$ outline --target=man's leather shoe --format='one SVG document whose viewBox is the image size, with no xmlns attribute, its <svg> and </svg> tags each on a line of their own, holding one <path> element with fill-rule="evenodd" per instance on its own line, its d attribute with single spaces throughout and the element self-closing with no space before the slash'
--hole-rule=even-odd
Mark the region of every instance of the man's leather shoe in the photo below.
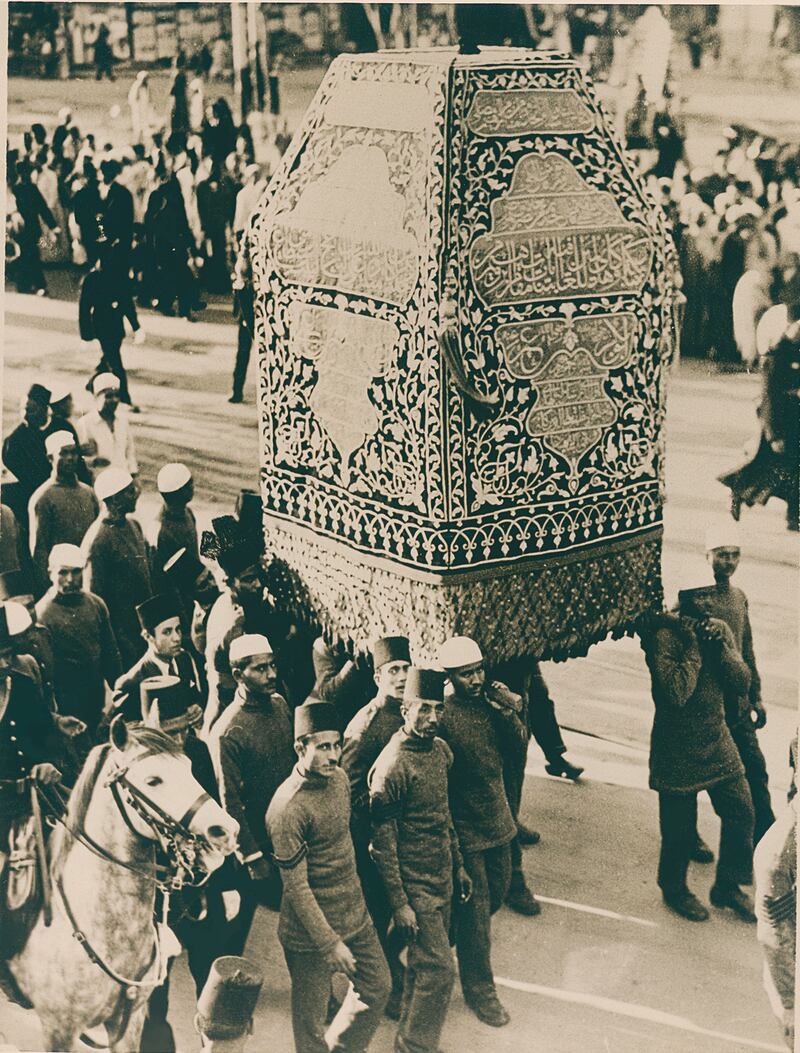
<svg viewBox="0 0 800 1053">
<path fill-rule="evenodd" d="M 538 832 L 529 828 L 519 821 L 517 824 L 517 835 L 520 844 L 524 846 L 532 846 L 539 843 L 541 836 Z"/>
<path fill-rule="evenodd" d="M 533 917 L 541 914 L 541 906 L 525 883 L 521 881 L 513 881 L 505 900 L 506 905 L 516 912 L 526 916 Z"/>
<path fill-rule="evenodd" d="M 576 781 L 584 771 L 583 767 L 577 766 L 562 756 L 556 761 L 545 765 L 546 772 L 552 776 Z"/>
<path fill-rule="evenodd" d="M 663 893 L 664 902 L 673 911 L 688 920 L 699 922 L 709 920 L 709 911 L 688 889 L 678 893 L 672 894 Z"/>
<path fill-rule="evenodd" d="M 690 859 L 695 862 L 702 864 L 708 864 L 713 862 L 715 857 L 713 852 L 702 838 L 698 837 L 696 844 L 692 850 L 690 855 Z"/>
<path fill-rule="evenodd" d="M 715 886 L 710 890 L 710 900 L 713 905 L 719 908 L 730 908 L 742 920 L 753 925 L 757 921 L 753 908 L 753 903 L 749 896 L 738 887 L 722 888 Z"/>
<path fill-rule="evenodd" d="M 504 1026 L 510 1022 L 510 1016 L 495 995 L 494 995 L 477 1002 L 467 1002 L 468 1005 L 481 1021 L 492 1027 L 500 1027 Z"/>
</svg>

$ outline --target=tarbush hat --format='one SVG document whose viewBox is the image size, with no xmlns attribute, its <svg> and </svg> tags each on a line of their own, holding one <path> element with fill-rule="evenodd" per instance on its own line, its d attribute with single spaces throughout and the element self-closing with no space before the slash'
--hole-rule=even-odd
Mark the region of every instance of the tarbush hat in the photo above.
<svg viewBox="0 0 800 1053">
<path fill-rule="evenodd" d="M 126 470 L 110 467 L 101 472 L 97 477 L 94 483 L 95 492 L 98 499 L 104 501 L 120 493 L 133 483 L 133 478 Z"/>
<path fill-rule="evenodd" d="M 0 601 L 8 601 L 20 596 L 30 596 L 34 593 L 28 577 L 22 570 L 17 569 L 0 574 Z"/>
<path fill-rule="evenodd" d="M 165 675 L 147 678 L 140 683 L 141 712 L 143 722 L 152 721 L 156 715 L 158 726 L 165 732 L 172 732 L 198 726 L 202 723 L 203 715 L 201 707 L 193 701 L 185 682 L 178 677 Z"/>
<path fill-rule="evenodd" d="M 294 735 L 296 740 L 304 738 L 313 734 L 330 731 L 340 732 L 337 708 L 333 704 L 321 700 L 313 694 L 304 703 L 295 710 L 294 719 Z"/>
<path fill-rule="evenodd" d="M 83 569 L 86 565 L 86 557 L 81 548 L 75 545 L 64 543 L 54 545 L 48 557 L 48 567 L 51 572 L 56 569 L 69 568 L 78 568 Z"/>
<path fill-rule="evenodd" d="M 15 643 L 14 638 L 25 632 L 32 624 L 31 618 L 24 606 L 12 601 L 6 601 L 0 607 L 0 646 L 6 647 Z"/>
<path fill-rule="evenodd" d="M 235 956 L 221 956 L 213 962 L 208 977 L 198 1000 L 194 1026 L 207 1040 L 222 1041 L 240 1037 L 252 1030 L 252 1019 L 264 979 L 263 974 L 257 966 L 246 958 Z"/>
<path fill-rule="evenodd" d="M 160 624 L 172 618 L 180 617 L 181 611 L 180 604 L 177 596 L 169 594 L 157 594 L 136 607 L 137 616 L 143 630 L 152 635 Z"/>
<path fill-rule="evenodd" d="M 737 524 L 732 519 L 716 524 L 710 525 L 705 534 L 705 551 L 709 552 L 719 548 L 741 548 L 740 532 Z"/>
<path fill-rule="evenodd" d="M 45 440 L 45 445 L 46 453 L 52 457 L 56 457 L 62 448 L 69 446 L 76 446 L 76 441 L 75 436 L 67 430 L 59 430 L 48 435 Z"/>
<path fill-rule="evenodd" d="M 161 494 L 173 493 L 185 487 L 192 479 L 192 474 L 187 466 L 178 462 L 165 464 L 159 471 L 157 478 L 157 488 Z"/>
<path fill-rule="evenodd" d="M 244 634 L 231 641 L 229 648 L 229 661 L 232 665 L 258 655 L 269 654 L 274 654 L 273 648 L 268 638 L 262 634 Z"/>
<path fill-rule="evenodd" d="M 401 661 L 411 663 L 409 638 L 402 636 L 390 636 L 378 639 L 373 644 L 371 649 L 374 667 L 376 671 L 388 662 Z"/>
<path fill-rule="evenodd" d="M 228 577 L 236 577 L 250 567 L 261 564 L 262 548 L 257 541 L 247 539 L 219 552 L 217 559 L 219 566 Z"/>
<path fill-rule="evenodd" d="M 444 699 L 445 675 L 442 671 L 422 668 L 412 666 L 409 670 L 404 690 L 404 700 L 408 701 L 417 700 L 442 702 Z"/>
<path fill-rule="evenodd" d="M 444 669 L 449 671 L 476 664 L 483 661 L 484 657 L 477 643 L 469 637 L 463 636 L 456 636 L 443 643 L 439 653 L 439 665 Z"/>
</svg>

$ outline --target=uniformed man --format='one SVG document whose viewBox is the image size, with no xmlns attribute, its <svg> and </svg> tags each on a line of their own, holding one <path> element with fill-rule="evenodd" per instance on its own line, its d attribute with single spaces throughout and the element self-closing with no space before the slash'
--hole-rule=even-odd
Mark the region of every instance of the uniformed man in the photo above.
<svg viewBox="0 0 800 1053">
<path fill-rule="evenodd" d="M 3 465 L 14 475 L 16 481 L 4 496 L 16 517 L 18 525 L 26 539 L 28 534 L 28 507 L 31 496 L 50 476 L 51 466 L 46 453 L 43 430 L 48 422 L 50 393 L 49 389 L 38 383 L 33 383 L 29 389 L 22 408 L 23 420 L 4 440 L 2 448 Z"/>
<path fill-rule="evenodd" d="M 139 686 L 146 679 L 155 676 L 171 675 L 179 677 L 185 685 L 193 702 L 201 707 L 201 714 L 205 703 L 203 683 L 192 654 L 184 648 L 180 604 L 177 595 L 159 594 L 137 606 L 136 612 L 146 646 L 145 654 L 126 672 L 119 677 L 114 686 L 112 717 L 121 712 L 127 721 L 138 720 L 141 703 Z"/>
<path fill-rule="evenodd" d="M 333 1049 L 355 1053 L 366 1051 L 376 1031 L 390 990 L 390 974 L 358 881 L 350 829 L 350 782 L 340 767 L 341 740 L 335 707 L 312 697 L 294 712 L 294 735 L 298 764 L 274 795 L 267 813 L 267 828 L 283 881 L 283 897 L 278 931 L 292 982 L 292 1021 L 296 1053 L 325 1053 Z M 343 972 L 351 982 L 348 993 L 326 1032 L 325 1022 L 330 998 L 331 972 Z"/>
<path fill-rule="evenodd" d="M 0 857 L 9 855 L 13 827 L 31 813 L 29 780 L 48 786 L 60 780 L 58 734 L 51 714 L 34 679 L 19 671 L 13 664 L 17 645 L 15 640 L 31 622 L 23 606 L 12 602 L 4 602 L 0 608 Z M 5 930 L 0 943 L 0 954 L 4 957 L 13 956 L 19 949 Z M 0 858 L 0 870 L 4 868 L 6 859 Z"/>
<path fill-rule="evenodd" d="M 271 863 L 271 847 L 264 823 L 265 814 L 276 790 L 292 769 L 294 758 L 291 717 L 285 699 L 277 692 L 278 672 L 272 645 L 264 635 L 246 634 L 235 638 L 230 645 L 229 659 L 237 689 L 234 700 L 215 724 L 208 741 L 225 810 L 240 823 L 239 846 L 235 855 L 249 882 L 243 888 L 245 901 L 242 910 L 248 912 L 251 920 L 257 901 L 275 909 L 279 896 L 279 881 Z"/>
<path fill-rule="evenodd" d="M 87 533 L 81 546 L 87 558 L 86 588 L 105 600 L 124 667 L 129 668 L 141 657 L 145 648 L 136 611 L 137 606 L 153 595 L 150 552 L 138 521 L 132 517 L 139 495 L 137 484 L 128 472 L 118 468 L 107 468 L 95 480 L 95 492 L 105 509 Z"/>
<path fill-rule="evenodd" d="M 367 775 L 380 754 L 396 732 L 403 726 L 402 699 L 411 662 L 409 642 L 405 636 L 379 638 L 372 646 L 375 682 L 378 688 L 378 695 L 354 716 L 345 729 L 341 763 L 350 780 L 352 813 L 351 827 L 356 857 L 356 865 L 367 905 L 392 973 L 392 992 L 385 1012 L 393 1019 L 399 1019 L 404 971 L 399 956 L 405 943 L 403 936 L 394 928 L 390 934 L 392 911 L 384 883 L 370 854 L 369 847 L 371 835 Z"/>
<path fill-rule="evenodd" d="M 437 1053 L 455 976 L 449 940 L 451 902 L 455 885 L 464 904 L 471 895 L 471 882 L 464 868 L 449 808 L 448 775 L 454 758 L 447 744 L 437 736 L 444 710 L 444 674 L 435 670 L 411 668 L 407 675 L 402 706 L 404 726 L 391 737 L 369 773 L 370 808 L 372 824 L 372 853 L 387 891 L 396 926 L 408 939 L 408 960 L 399 1029 L 395 1044 L 396 1053 Z"/>
<path fill-rule="evenodd" d="M 465 1001 L 483 1023 L 500 1028 L 511 1019 L 497 996 L 491 965 L 491 917 L 505 901 L 511 878 L 511 844 L 516 835 L 516 826 L 508 800 L 503 775 L 503 754 L 528 739 L 518 715 L 522 701 L 497 680 L 487 686 L 484 658 L 476 641 L 460 635 L 447 641 L 440 650 L 439 663 L 447 673 L 451 689 L 440 729 L 454 756 L 450 779 L 450 806 L 467 873 L 472 881 L 472 896 L 460 907 L 456 941 L 460 978 Z"/>
<path fill-rule="evenodd" d="M 745 773 L 751 793 L 755 815 L 754 844 L 758 843 L 775 818 L 771 805 L 766 764 L 756 733 L 766 725 L 767 715 L 761 696 L 761 682 L 755 658 L 747 597 L 741 589 L 731 585 L 731 579 L 738 568 L 741 556 L 739 531 L 736 524 L 729 520 L 709 529 L 706 535 L 706 555 L 710 563 L 715 582 L 714 586 L 685 591 L 686 600 L 699 613 L 723 620 L 732 631 L 739 653 L 750 671 L 750 686 L 747 695 L 726 699 L 726 719 L 745 768 Z"/>
<path fill-rule="evenodd" d="M 47 561 L 53 545 L 63 543 L 80 545 L 87 531 L 99 514 L 99 504 L 93 488 L 79 481 L 77 474 L 79 450 L 74 437 L 69 431 L 62 430 L 49 434 L 45 440 L 47 455 L 53 467 L 51 477 L 34 492 L 29 505 L 30 549 L 39 578 L 37 596 L 42 594 L 48 580 Z"/>
<path fill-rule="evenodd" d="M 0 575 L 0 602 L 12 601 L 22 606 L 28 614 L 30 622 L 27 628 L 17 641 L 17 653 L 29 655 L 36 661 L 39 685 L 45 702 L 51 710 L 55 710 L 54 681 L 54 655 L 52 637 L 49 629 L 37 621 L 36 607 L 29 577 L 24 572 L 17 570 Z"/>
<path fill-rule="evenodd" d="M 154 552 L 154 566 L 157 575 L 161 575 L 165 565 L 178 550 L 185 549 L 196 560 L 200 554 L 196 519 L 189 505 L 194 495 L 193 477 L 190 471 L 183 463 L 171 463 L 163 466 L 158 473 L 157 486 L 163 502 L 157 514 L 154 535 L 151 542 Z"/>
</svg>

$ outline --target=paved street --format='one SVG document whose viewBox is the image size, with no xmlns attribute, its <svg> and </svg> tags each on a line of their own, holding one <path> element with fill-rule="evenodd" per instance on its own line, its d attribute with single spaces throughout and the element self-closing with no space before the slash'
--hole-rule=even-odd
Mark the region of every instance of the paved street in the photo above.
<svg viewBox="0 0 800 1053">
<path fill-rule="evenodd" d="M 444 1051 L 579 1053 L 732 1053 L 784 1049 L 761 985 L 761 958 L 753 929 L 716 910 L 704 926 L 687 923 L 664 910 L 655 883 L 658 837 L 656 795 L 647 789 L 647 746 L 652 713 L 647 672 L 637 642 L 625 640 L 595 646 L 585 659 L 545 667 L 572 756 L 587 769 L 578 786 L 546 777 L 539 749 L 532 745 L 522 818 L 542 832 L 542 843 L 525 854 L 526 870 L 545 907 L 540 917 L 529 921 L 504 910 L 496 917 L 494 965 L 513 1023 L 499 1032 L 480 1025 L 456 992 L 442 1044 Z M 230 324 L 189 324 L 144 313 L 145 345 L 123 347 L 134 399 L 142 408 L 134 424 L 144 491 L 139 510 L 144 521 L 153 515 L 156 470 L 165 460 L 185 460 L 195 473 L 199 519 L 231 510 L 239 487 L 256 484 L 257 428 L 252 373 L 243 406 L 227 404 L 236 333 Z M 754 427 L 758 380 L 746 375 L 714 375 L 702 364 L 685 362 L 671 377 L 668 403 L 665 586 L 670 603 L 679 587 L 709 580 L 702 549 L 705 514 L 726 510 L 725 490 L 713 480 L 720 471 L 735 464 Z M 787 747 L 797 719 L 797 541 L 784 531 L 782 504 L 744 514 L 744 555 L 737 581 L 748 593 L 769 721 L 760 738 L 768 759 L 775 807 L 781 807 L 788 783 Z M 95 363 L 78 341 L 75 304 L 7 294 L 3 434 L 13 426 L 20 397 L 32 379 L 69 379 L 85 408 L 84 382 Z M 263 912 L 258 918 L 247 952 L 266 968 L 267 979 L 256 1018 L 253 1053 L 289 1053 L 288 980 L 275 934 L 275 917 Z M 173 973 L 171 1017 L 181 1051 L 198 1049 L 193 1027 L 194 993 L 183 960 Z M 42 1048 L 34 1014 L 1 1004 L 0 1033 L 23 1050 Z M 701 802 L 701 833 L 715 845 L 718 826 L 707 802 Z M 713 869 L 694 866 L 690 882 L 706 899 Z M 392 1050 L 393 1027 L 385 1023 L 373 1048 L 378 1053 Z"/>
</svg>

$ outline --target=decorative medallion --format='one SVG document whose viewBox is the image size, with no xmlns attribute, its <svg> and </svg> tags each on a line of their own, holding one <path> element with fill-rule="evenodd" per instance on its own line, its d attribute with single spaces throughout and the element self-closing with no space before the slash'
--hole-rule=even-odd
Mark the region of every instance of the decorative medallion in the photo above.
<svg viewBox="0 0 800 1053">
<path fill-rule="evenodd" d="M 553 133 L 565 134 L 591 131 L 595 124 L 595 118 L 574 89 L 549 89 L 492 91 L 481 89 L 476 92 L 467 117 L 468 126 L 474 134 L 484 137 L 498 137 Z"/>
</svg>

